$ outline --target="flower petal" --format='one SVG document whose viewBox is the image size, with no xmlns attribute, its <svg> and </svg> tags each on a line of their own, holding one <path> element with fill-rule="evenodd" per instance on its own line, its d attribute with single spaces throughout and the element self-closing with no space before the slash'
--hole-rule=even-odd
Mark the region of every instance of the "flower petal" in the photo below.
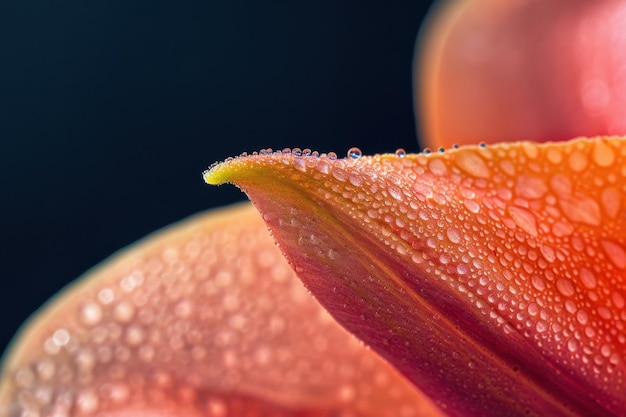
<svg viewBox="0 0 626 417">
<path fill-rule="evenodd" d="M 258 214 L 248 204 L 198 216 L 151 237 L 102 265 L 56 297 L 21 332 L 5 361 L 0 388 L 0 416 L 180 415 L 227 416 L 328 416 L 332 415 L 391 416 L 440 415 L 438 411 L 401 376 L 333 321 L 305 290 L 275 246 Z"/>
<path fill-rule="evenodd" d="M 538 1 L 508 2 L 464 0 L 438 2 L 422 32 L 419 42 L 415 78 L 418 125 L 423 137 L 434 147 L 483 142 L 491 143 L 503 140 L 566 140 L 578 135 L 626 134 L 626 37 L 623 29 L 626 23 L 626 3 L 612 0 L 588 1 Z"/>
<path fill-rule="evenodd" d="M 308 288 L 338 321 L 376 350 L 453 415 L 616 415 L 626 413 L 625 367 L 626 231 L 623 202 L 626 158 L 626 138 L 600 138 L 542 145 L 524 142 L 482 147 L 464 147 L 444 152 L 409 156 L 383 155 L 340 160 L 278 153 L 239 157 L 213 167 L 204 174 L 208 183 L 233 182 L 242 188 L 260 210 L 282 250 Z"/>
</svg>

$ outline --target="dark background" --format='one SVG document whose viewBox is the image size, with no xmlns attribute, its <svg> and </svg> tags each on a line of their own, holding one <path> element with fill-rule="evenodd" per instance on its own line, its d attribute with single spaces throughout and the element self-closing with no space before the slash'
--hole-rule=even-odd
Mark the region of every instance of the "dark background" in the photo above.
<svg viewBox="0 0 626 417">
<path fill-rule="evenodd" d="M 429 2 L 337 1 L 268 3 L 261 1 L 51 1 L 5 0 L 0 1 L 0 217 L 2 237 L 0 252 L 0 351 L 28 316 L 59 289 L 110 254 L 153 231 L 201 210 L 245 199 L 234 186 L 209 187 L 201 180 L 201 172 L 216 160 L 264 148 L 301 147 L 344 155 L 349 147 L 357 145 L 366 153 L 392 152 L 400 146 L 410 152 L 418 151 L 412 105 L 412 62 L 415 39 Z"/>
</svg>

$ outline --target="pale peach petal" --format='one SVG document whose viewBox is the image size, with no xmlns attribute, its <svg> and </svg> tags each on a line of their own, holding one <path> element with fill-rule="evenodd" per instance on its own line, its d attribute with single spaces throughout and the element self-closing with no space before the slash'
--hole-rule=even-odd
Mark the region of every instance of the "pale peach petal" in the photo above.
<svg viewBox="0 0 626 417">
<path fill-rule="evenodd" d="M 289 416 L 400 416 L 439 415 L 432 405 L 407 382 L 336 323 L 305 290 L 275 246 L 258 214 L 247 204 L 197 216 L 149 237 L 102 264 L 52 300 L 22 329 L 5 360 L 0 389 L 0 415 L 19 417 L 117 415 Z"/>
</svg>

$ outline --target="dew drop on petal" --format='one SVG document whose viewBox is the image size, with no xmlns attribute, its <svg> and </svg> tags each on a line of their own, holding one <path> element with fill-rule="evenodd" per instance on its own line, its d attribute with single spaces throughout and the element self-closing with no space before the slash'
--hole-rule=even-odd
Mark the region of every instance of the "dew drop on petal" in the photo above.
<svg viewBox="0 0 626 417">
<path fill-rule="evenodd" d="M 91 326 L 95 325 L 99 323 L 102 317 L 102 309 L 99 304 L 93 302 L 89 302 L 82 306 L 79 315 L 80 320 L 83 324 L 87 326 Z"/>
<path fill-rule="evenodd" d="M 541 333 L 547 331 L 549 326 L 548 326 L 547 322 L 543 321 L 544 320 L 539 320 L 536 325 L 536 328 L 537 332 Z"/>
<path fill-rule="evenodd" d="M 571 169 L 576 172 L 580 172 L 584 170 L 587 166 L 588 162 L 588 157 L 580 151 L 575 151 L 570 154 L 568 161 Z"/>
<path fill-rule="evenodd" d="M 100 290 L 97 297 L 99 302 L 104 305 L 108 305 L 109 304 L 113 301 L 115 296 L 114 295 L 113 291 L 109 288 L 105 288 L 101 290 Z"/>
<path fill-rule="evenodd" d="M 556 283 L 558 291 L 564 296 L 569 297 L 567 296 L 571 296 L 575 293 L 575 289 L 573 284 L 572 281 L 566 278 L 559 278 Z"/>
<path fill-rule="evenodd" d="M 626 303 L 624 297 L 620 292 L 614 291 L 611 296 L 612 301 L 615 306 L 619 309 L 623 309 L 625 307 Z"/>
<path fill-rule="evenodd" d="M 68 331 L 65 329 L 59 329 L 54 332 L 54 333 L 52 337 L 53 342 L 58 346 L 64 346 L 68 344 L 70 339 L 70 335 Z"/>
<path fill-rule="evenodd" d="M 601 201 L 605 212 L 610 218 L 615 218 L 619 212 L 621 204 L 621 194 L 618 189 L 614 187 L 611 187 L 604 190 L 601 195 Z"/>
<path fill-rule="evenodd" d="M 539 291 L 543 291 L 546 287 L 545 285 L 545 281 L 541 277 L 537 276 L 533 276 L 531 280 L 533 287 Z"/>
<path fill-rule="evenodd" d="M 76 407 L 79 414 L 88 414 L 93 413 L 97 411 L 99 406 L 99 401 L 97 393 L 92 390 L 88 389 L 84 389 L 79 391 L 76 396 Z"/>
<path fill-rule="evenodd" d="M 462 237 L 458 229 L 452 227 L 448 227 L 446 231 L 447 236 L 449 240 L 453 243 L 458 243 L 461 241 Z"/>
<path fill-rule="evenodd" d="M 404 149 L 400 148 L 395 151 L 395 155 L 401 158 L 405 157 L 406 155 L 406 151 Z"/>
<path fill-rule="evenodd" d="M 623 247 L 619 244 L 605 239 L 601 241 L 601 245 L 605 252 L 608 257 L 613 264 L 620 269 L 626 268 L 626 252 Z"/>
<path fill-rule="evenodd" d="M 390 196 L 397 200 L 402 200 L 402 192 L 399 187 L 392 185 L 391 184 L 388 188 L 388 193 L 389 191 Z"/>
<path fill-rule="evenodd" d="M 464 200 L 463 203 L 466 209 L 475 214 L 479 212 L 480 210 L 480 205 L 476 202 L 472 200 Z"/>
<path fill-rule="evenodd" d="M 431 159 L 433 160 L 429 161 L 428 167 L 431 173 L 438 176 L 446 175 L 448 172 L 448 170 L 444 162 L 440 159 Z"/>
<path fill-rule="evenodd" d="M 488 178 L 491 176 L 491 172 L 482 158 L 470 149 L 464 150 L 461 149 L 454 154 L 454 162 L 463 171 L 472 176 L 479 178 Z"/>
<path fill-rule="evenodd" d="M 565 216 L 574 222 L 578 222 L 595 226 L 599 226 L 601 223 L 601 214 L 599 204 L 594 200 L 585 196 L 561 196 L 559 199 L 560 206 Z"/>
<path fill-rule="evenodd" d="M 589 289 L 593 289 L 596 287 L 597 283 L 595 275 L 590 269 L 583 267 L 582 267 L 579 272 L 580 278 L 581 281 L 584 286 Z"/>
<path fill-rule="evenodd" d="M 121 323 L 126 323 L 130 322 L 133 317 L 134 317 L 135 311 L 134 307 L 129 303 L 125 301 L 121 301 L 115 308 L 113 313 L 115 320 Z"/>
<path fill-rule="evenodd" d="M 599 140 L 594 141 L 593 154 L 593 159 L 597 165 L 603 167 L 607 167 L 613 164 L 615 157 L 613 149 L 603 140 L 599 139 Z"/>
<path fill-rule="evenodd" d="M 537 234 L 536 220 L 534 215 L 529 211 L 525 209 L 516 206 L 512 206 L 508 208 L 509 214 L 515 223 L 523 230 L 530 235 L 535 237 Z"/>
<path fill-rule="evenodd" d="M 362 152 L 360 148 L 356 147 L 353 147 L 349 149 L 347 153 L 347 157 L 351 159 L 358 159 L 362 156 Z"/>
<path fill-rule="evenodd" d="M 546 183 L 542 180 L 536 177 L 527 175 L 520 175 L 517 179 L 515 190 L 518 197 L 526 199 L 536 199 L 540 198 L 544 196 L 548 190 Z"/>
</svg>

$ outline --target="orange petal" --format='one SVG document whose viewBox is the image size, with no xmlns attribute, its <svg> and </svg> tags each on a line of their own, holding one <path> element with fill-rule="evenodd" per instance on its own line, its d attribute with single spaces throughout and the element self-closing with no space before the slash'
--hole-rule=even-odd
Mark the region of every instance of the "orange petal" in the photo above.
<svg viewBox="0 0 626 417">
<path fill-rule="evenodd" d="M 408 156 L 382 155 L 344 160 L 276 153 L 239 157 L 213 167 L 204 175 L 208 183 L 232 182 L 240 186 L 260 210 L 284 253 L 310 290 L 339 322 L 374 348 L 453 415 L 626 415 L 626 392 L 624 388 L 626 344 L 626 222 L 623 197 L 626 180 L 626 138 L 597 138 L 542 145 L 527 142 L 455 149 L 446 152 Z"/>
<path fill-rule="evenodd" d="M 565 140 L 582 135 L 626 134 L 626 38 L 624 30 L 626 23 L 626 3 L 618 0 L 501 1 L 464 0 L 439 2 L 439 7 L 433 11 L 420 39 L 416 64 L 415 78 L 418 125 L 425 140 L 434 147 L 484 142 L 491 143 L 503 140 Z"/>
<path fill-rule="evenodd" d="M 0 388 L 0 416 L 182 415 L 191 416 L 329 416 L 333 415 L 388 416 L 440 415 L 407 381 L 334 322 L 327 313 L 311 298 L 277 250 L 258 214 L 248 204 L 198 216 L 157 234 L 111 259 L 55 298 L 20 333 L 5 361 Z"/>
</svg>

